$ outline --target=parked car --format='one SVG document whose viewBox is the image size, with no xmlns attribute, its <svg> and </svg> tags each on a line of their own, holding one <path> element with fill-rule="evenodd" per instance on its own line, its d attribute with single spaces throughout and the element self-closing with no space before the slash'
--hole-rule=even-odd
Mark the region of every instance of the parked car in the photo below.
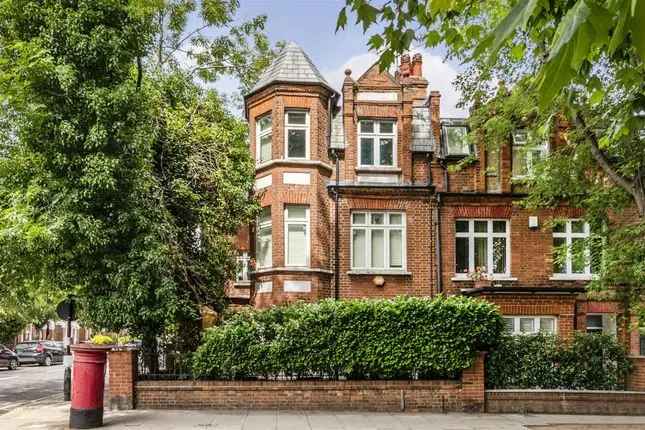
<svg viewBox="0 0 645 430">
<path fill-rule="evenodd" d="M 0 367 L 8 367 L 9 370 L 16 370 L 20 364 L 20 361 L 18 355 L 3 345 L 0 344 Z"/>
<path fill-rule="evenodd" d="M 39 340 L 41 341 L 31 341 L 18 343 L 15 349 L 21 364 L 36 363 L 40 365 L 50 366 L 50 365 L 63 362 L 64 349 L 62 343 L 53 341 Z"/>
</svg>

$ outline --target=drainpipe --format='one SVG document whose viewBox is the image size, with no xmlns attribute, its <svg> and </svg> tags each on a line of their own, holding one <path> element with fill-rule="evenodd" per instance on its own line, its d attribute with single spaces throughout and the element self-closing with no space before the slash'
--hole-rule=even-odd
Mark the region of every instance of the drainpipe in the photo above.
<svg viewBox="0 0 645 430">
<path fill-rule="evenodd" d="M 335 274 L 334 289 L 335 287 L 334 296 L 335 300 L 339 299 L 340 292 L 339 290 L 340 276 L 339 253 L 339 205 L 340 201 L 339 188 L 339 155 L 336 151 L 336 158 L 335 162 L 336 166 L 336 186 L 334 191 L 335 211 L 335 261 L 334 276 Z"/>
<path fill-rule="evenodd" d="M 441 249 L 442 245 L 441 236 L 441 208 L 442 202 L 441 195 L 439 192 L 436 196 L 436 209 L 437 213 L 436 218 L 436 250 L 437 272 L 437 288 L 439 293 L 443 293 L 442 276 L 442 256 Z"/>
<path fill-rule="evenodd" d="M 339 203 L 340 199 L 339 192 L 339 154 L 336 150 L 332 150 L 332 153 L 335 159 L 336 178 L 335 179 L 335 188 L 333 191 L 334 207 L 335 213 L 334 242 L 335 246 L 334 255 L 334 299 L 339 300 L 340 267 L 339 264 Z M 332 99 L 333 95 L 328 98 L 328 120 L 327 139 L 329 147 L 331 147 L 332 117 Z"/>
</svg>

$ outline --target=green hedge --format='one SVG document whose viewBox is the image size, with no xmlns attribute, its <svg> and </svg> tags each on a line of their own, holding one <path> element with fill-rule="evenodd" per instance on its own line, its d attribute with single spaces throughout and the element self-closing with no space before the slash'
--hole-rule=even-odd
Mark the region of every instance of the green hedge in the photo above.
<svg viewBox="0 0 645 430">
<path fill-rule="evenodd" d="M 625 388 L 626 379 L 632 367 L 624 347 L 618 343 L 615 337 L 606 335 L 577 333 L 572 341 L 566 342 L 553 335 L 505 336 L 500 344 L 488 357 L 486 363 L 486 384 L 488 388 L 499 389 L 571 389 L 620 390 Z"/>
<path fill-rule="evenodd" d="M 497 344 L 505 327 L 496 306 L 484 301 L 463 297 L 439 297 L 434 299 L 412 298 L 399 298 L 391 300 L 362 300 L 340 301 L 327 300 L 312 304 L 298 304 L 259 311 L 245 311 L 235 315 L 219 326 L 207 330 L 194 358 L 193 369 L 196 378 L 217 379 L 243 379 L 261 376 L 269 378 L 280 377 L 304 378 L 313 377 L 361 379 L 402 379 L 454 377 L 473 363 L 476 351 L 487 350 Z"/>
</svg>

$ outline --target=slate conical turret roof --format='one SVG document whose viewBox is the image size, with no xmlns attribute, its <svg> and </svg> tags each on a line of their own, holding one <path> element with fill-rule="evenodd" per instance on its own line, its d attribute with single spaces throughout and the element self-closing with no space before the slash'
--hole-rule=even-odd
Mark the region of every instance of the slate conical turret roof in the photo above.
<svg viewBox="0 0 645 430">
<path fill-rule="evenodd" d="M 250 91 L 247 96 L 273 83 L 285 82 L 294 83 L 319 84 L 335 92 L 300 46 L 293 42 L 289 42 L 275 59 L 269 67 L 264 71 L 255 85 Z"/>
</svg>

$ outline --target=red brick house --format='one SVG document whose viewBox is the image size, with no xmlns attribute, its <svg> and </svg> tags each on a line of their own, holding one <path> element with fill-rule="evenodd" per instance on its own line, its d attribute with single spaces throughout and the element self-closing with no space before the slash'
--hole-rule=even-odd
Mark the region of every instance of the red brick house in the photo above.
<svg viewBox="0 0 645 430">
<path fill-rule="evenodd" d="M 245 112 L 250 128 L 250 149 L 256 160 L 256 188 L 263 210 L 256 223 L 240 232 L 236 242 L 240 252 L 240 273 L 227 292 L 234 301 L 264 307 L 296 300 L 314 301 L 325 298 L 392 297 L 399 295 L 432 296 L 439 294 L 463 294 L 485 298 L 499 305 L 510 331 L 517 333 L 547 331 L 569 336 L 575 329 L 620 334 L 635 355 L 641 353 L 639 334 L 631 328 L 633 320 L 618 302 L 588 300 L 584 285 L 593 277 L 593 262 L 568 259 L 563 265 L 553 264 L 553 246 L 570 245 L 589 235 L 589 226 L 580 220 L 581 211 L 564 205 L 556 210 L 529 211 L 517 204 L 525 196 L 515 180 L 530 173 L 532 162 L 562 142 L 560 134 L 530 152 L 522 150 L 527 137 L 518 129 L 507 146 L 496 152 L 469 145 L 464 138 L 468 132 L 463 119 L 441 118 L 439 92 L 428 90 L 429 82 L 422 74 L 422 56 L 403 56 L 395 76 L 374 66 L 357 78 L 347 69 L 341 94 L 331 88 L 302 49 L 290 43 L 245 97 Z M 478 159 L 458 172 L 450 172 L 448 167 L 474 152 Z M 485 272 L 487 283 L 472 281 L 472 272 Z M 552 227 L 553 219 L 566 220 Z"/>
</svg>

